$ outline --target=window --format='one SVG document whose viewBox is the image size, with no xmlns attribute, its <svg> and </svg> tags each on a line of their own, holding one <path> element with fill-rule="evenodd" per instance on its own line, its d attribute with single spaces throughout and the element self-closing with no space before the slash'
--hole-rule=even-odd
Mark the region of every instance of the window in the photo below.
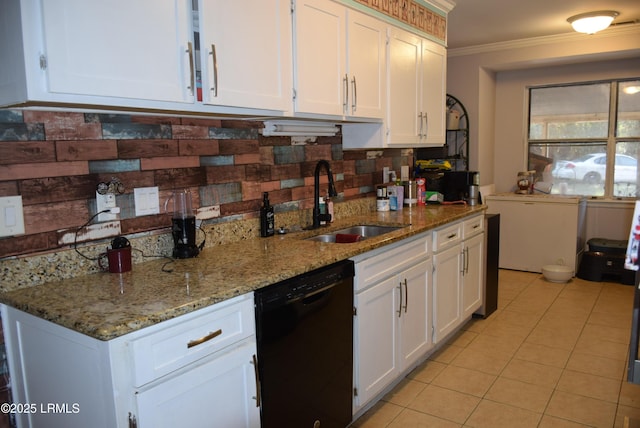
<svg viewBox="0 0 640 428">
<path fill-rule="evenodd" d="M 640 79 L 619 81 L 597 82 L 557 86 L 535 87 L 529 89 L 528 161 L 530 170 L 535 170 L 537 177 L 548 185 L 539 187 L 553 194 L 624 197 L 640 197 L 640 179 L 637 165 L 640 158 Z"/>
</svg>

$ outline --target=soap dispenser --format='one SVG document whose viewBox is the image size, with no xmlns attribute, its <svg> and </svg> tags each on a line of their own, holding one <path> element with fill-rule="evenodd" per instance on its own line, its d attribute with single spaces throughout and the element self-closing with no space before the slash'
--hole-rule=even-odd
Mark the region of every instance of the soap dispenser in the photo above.
<svg viewBox="0 0 640 428">
<path fill-rule="evenodd" d="M 273 236 L 275 232 L 275 227 L 274 208 L 270 204 L 267 192 L 263 192 L 263 204 L 260 210 L 260 231 L 261 237 Z"/>
</svg>

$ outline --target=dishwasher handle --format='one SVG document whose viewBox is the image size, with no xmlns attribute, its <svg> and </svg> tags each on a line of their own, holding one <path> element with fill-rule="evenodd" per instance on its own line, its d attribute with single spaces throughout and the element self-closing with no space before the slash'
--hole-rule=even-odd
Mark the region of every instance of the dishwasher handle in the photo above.
<svg viewBox="0 0 640 428">
<path fill-rule="evenodd" d="M 312 303 L 320 297 L 324 297 L 318 295 L 322 294 L 335 287 L 338 283 L 334 283 L 321 288 L 317 289 L 305 294 L 294 296 L 290 298 L 286 301 L 286 304 L 291 304 L 296 303 L 302 301 L 303 304 L 308 304 Z"/>
</svg>

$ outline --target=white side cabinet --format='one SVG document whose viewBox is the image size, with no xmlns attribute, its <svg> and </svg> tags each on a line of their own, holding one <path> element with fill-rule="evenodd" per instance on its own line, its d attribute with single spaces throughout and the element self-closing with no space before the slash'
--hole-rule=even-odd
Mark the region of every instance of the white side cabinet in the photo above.
<svg viewBox="0 0 640 428">
<path fill-rule="evenodd" d="M 383 118 L 385 109 L 386 71 L 386 23 L 332 1 L 320 0 L 296 0 L 294 10 L 294 86 L 295 90 L 294 109 L 297 114 L 314 114 L 351 117 Z"/>
<path fill-rule="evenodd" d="M 1 307 L 7 345 L 14 403 L 57 403 L 69 406 L 71 411 L 60 413 L 38 411 L 16 414 L 19 428 L 58 427 L 123 427 L 154 428 L 182 426 L 197 427 L 211 426 L 212 420 L 224 426 L 259 427 L 260 423 L 254 362 L 256 351 L 253 295 L 247 294 L 212 306 L 105 342 L 92 338 L 6 306 Z"/>
<path fill-rule="evenodd" d="M 434 343 L 438 343 L 456 329 L 482 305 L 483 292 L 484 254 L 484 215 L 479 215 L 438 229 L 433 232 L 434 267 L 433 280 L 434 284 L 433 291 L 434 306 L 433 311 L 434 334 L 433 339 Z"/>
<path fill-rule="evenodd" d="M 355 297 L 354 302 L 356 309 L 354 328 L 354 415 L 393 382 L 405 370 L 413 365 L 431 349 L 431 282 L 432 262 L 430 254 L 431 239 L 430 234 L 423 234 L 384 252 L 374 251 L 355 258 Z"/>
</svg>

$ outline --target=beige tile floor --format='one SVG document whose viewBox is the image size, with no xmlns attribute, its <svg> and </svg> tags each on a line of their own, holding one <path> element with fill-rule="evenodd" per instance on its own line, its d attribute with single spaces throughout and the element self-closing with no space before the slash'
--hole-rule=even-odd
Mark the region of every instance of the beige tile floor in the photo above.
<svg viewBox="0 0 640 428">
<path fill-rule="evenodd" d="M 443 347 L 408 375 L 400 384 L 352 425 L 359 428 L 387 427 L 391 428 L 446 427 L 508 428 L 611 427 L 640 427 L 640 386 L 628 384 L 625 379 L 634 287 L 613 282 L 592 282 L 575 278 L 566 284 L 549 283 L 540 274 L 500 270 L 498 310 L 486 319 L 472 319 Z"/>
</svg>

